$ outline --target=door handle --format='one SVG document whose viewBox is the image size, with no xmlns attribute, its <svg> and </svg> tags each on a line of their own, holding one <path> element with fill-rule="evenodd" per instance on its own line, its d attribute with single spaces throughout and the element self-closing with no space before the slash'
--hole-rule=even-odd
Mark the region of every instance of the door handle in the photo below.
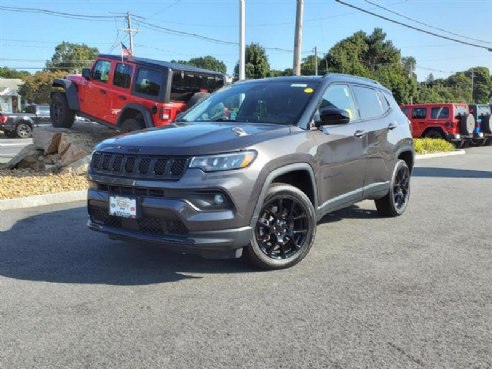
<svg viewBox="0 0 492 369">
<path fill-rule="evenodd" d="M 106 94 L 106 90 L 102 89 L 100 89 L 100 93 L 102 94 Z"/>
<path fill-rule="evenodd" d="M 126 100 L 127 98 L 123 95 L 119 95 L 119 98 L 122 100 Z"/>
<path fill-rule="evenodd" d="M 355 130 L 354 136 L 360 138 L 358 137 L 362 137 L 366 135 L 366 131 L 362 130 L 357 130 L 356 132 Z"/>
<path fill-rule="evenodd" d="M 388 129 L 390 130 L 394 130 L 393 129 L 397 128 L 397 124 L 395 123 L 391 123 L 388 125 Z"/>
</svg>

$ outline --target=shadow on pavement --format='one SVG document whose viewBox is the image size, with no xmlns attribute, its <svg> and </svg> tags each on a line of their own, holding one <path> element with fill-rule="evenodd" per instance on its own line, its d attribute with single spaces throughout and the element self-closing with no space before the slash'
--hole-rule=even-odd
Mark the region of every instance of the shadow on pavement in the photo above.
<svg viewBox="0 0 492 369">
<path fill-rule="evenodd" d="M 126 285 L 144 285 L 168 282 L 174 282 L 190 278 L 202 278 L 195 276 L 189 276 L 185 273 L 238 273 L 255 271 L 241 260 L 209 260 L 193 255 L 184 255 L 156 247 L 109 240 L 106 235 L 91 231 L 86 228 L 87 216 L 85 207 L 71 209 L 42 214 L 20 220 L 10 229 L 0 233 L 0 275 L 15 279 L 64 283 Z"/>
<path fill-rule="evenodd" d="M 328 214 L 324 216 L 318 224 L 320 225 L 322 224 L 334 222 L 339 221 L 345 219 L 368 219 L 377 218 L 381 217 L 376 210 L 368 209 L 363 209 L 356 205 L 353 205 L 346 208 Z"/>
<path fill-rule="evenodd" d="M 492 178 L 492 172 L 490 171 L 471 170 L 465 169 L 446 168 L 426 167 L 417 167 L 412 171 L 412 176 L 421 177 L 437 177 L 460 178 Z"/>
</svg>

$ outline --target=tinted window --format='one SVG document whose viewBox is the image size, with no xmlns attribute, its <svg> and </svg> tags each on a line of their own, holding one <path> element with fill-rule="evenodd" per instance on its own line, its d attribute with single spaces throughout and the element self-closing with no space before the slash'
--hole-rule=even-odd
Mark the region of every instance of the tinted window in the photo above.
<svg viewBox="0 0 492 369">
<path fill-rule="evenodd" d="M 359 119 L 359 115 L 354 103 L 349 87 L 346 85 L 339 84 L 335 84 L 328 87 L 322 98 L 319 109 L 332 107 L 340 109 L 345 110 L 349 113 L 350 119 L 351 121 Z"/>
<path fill-rule="evenodd" d="M 109 73 L 111 65 L 111 62 L 103 60 L 99 60 L 96 64 L 92 72 L 92 79 L 98 81 L 105 83 L 106 83 L 109 77 Z"/>
<path fill-rule="evenodd" d="M 401 110 L 405 116 L 408 116 L 408 110 L 410 109 L 406 108 L 401 108 Z"/>
<path fill-rule="evenodd" d="M 269 81 L 267 82 L 257 82 L 239 83 L 220 90 L 188 111 L 180 120 L 185 121 L 229 121 L 270 123 L 287 125 L 296 123 L 318 85 L 317 82 L 301 83 L 293 83 L 286 81 L 275 82 Z"/>
<path fill-rule="evenodd" d="M 427 108 L 413 108 L 412 117 L 412 118 L 419 119 L 425 119 L 427 114 Z"/>
<path fill-rule="evenodd" d="M 180 71 L 174 71 L 173 76 L 171 90 L 171 100 L 178 101 L 187 101 L 195 92 L 213 92 L 224 85 L 224 80 L 215 76 L 209 76 L 195 73 Z"/>
<path fill-rule="evenodd" d="M 30 106 L 26 106 L 24 110 L 27 113 L 35 113 L 35 107 L 32 105 L 28 105 Z"/>
<path fill-rule="evenodd" d="M 151 96 L 159 96 L 160 92 L 162 77 L 160 72 L 152 70 L 141 68 L 143 69 L 139 69 L 136 79 L 135 86 L 135 90 L 139 93 L 145 94 Z"/>
<path fill-rule="evenodd" d="M 376 90 L 369 88 L 357 86 L 354 86 L 354 92 L 358 105 L 360 114 L 362 119 L 366 119 L 375 118 L 381 116 L 384 112 L 379 98 L 377 94 Z"/>
<path fill-rule="evenodd" d="M 114 75 L 113 80 L 113 84 L 120 87 L 125 88 L 129 88 L 131 82 L 131 78 L 133 73 L 133 66 L 131 65 L 119 63 L 116 66 Z"/>
<path fill-rule="evenodd" d="M 449 118 L 449 108 L 447 107 L 433 107 L 431 110 L 431 119 L 442 119 Z"/>
<path fill-rule="evenodd" d="M 455 105 L 455 116 L 456 118 L 462 115 L 470 113 L 469 112 L 468 107 L 460 105 Z"/>
</svg>

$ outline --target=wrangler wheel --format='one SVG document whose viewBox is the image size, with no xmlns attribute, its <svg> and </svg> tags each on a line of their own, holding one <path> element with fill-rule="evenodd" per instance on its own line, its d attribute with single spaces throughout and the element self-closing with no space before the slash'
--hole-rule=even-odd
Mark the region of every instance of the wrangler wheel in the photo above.
<svg viewBox="0 0 492 369">
<path fill-rule="evenodd" d="M 52 96 L 50 107 L 50 118 L 53 126 L 59 128 L 71 128 L 75 120 L 75 111 L 70 110 L 66 96 L 64 93 L 56 92 Z"/>
</svg>

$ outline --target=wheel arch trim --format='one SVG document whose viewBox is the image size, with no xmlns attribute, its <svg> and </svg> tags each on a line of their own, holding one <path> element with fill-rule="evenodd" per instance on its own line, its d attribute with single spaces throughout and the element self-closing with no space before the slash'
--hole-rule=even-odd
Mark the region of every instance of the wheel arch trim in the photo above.
<svg viewBox="0 0 492 369">
<path fill-rule="evenodd" d="M 60 87 L 64 89 L 68 104 L 70 109 L 78 112 L 80 109 L 78 98 L 76 85 L 73 81 L 66 79 L 54 79 L 52 85 L 54 87 Z M 57 92 L 52 92 L 51 97 L 52 95 Z"/>
<path fill-rule="evenodd" d="M 307 163 L 294 163 L 284 166 L 280 167 L 270 172 L 270 174 L 266 177 L 255 206 L 251 220 L 250 226 L 254 228 L 256 224 L 258 218 L 269 188 L 276 178 L 287 173 L 297 171 L 305 171 L 309 174 L 311 181 L 313 193 L 314 203 L 313 205 L 316 213 L 317 205 L 318 202 L 317 197 L 317 184 L 316 179 L 313 168 Z"/>
<path fill-rule="evenodd" d="M 135 103 L 130 103 L 126 105 L 125 105 L 122 110 L 119 116 L 116 126 L 116 127 L 120 128 L 123 123 L 126 120 L 125 113 L 130 110 L 135 110 L 142 114 L 142 116 L 144 120 L 145 128 L 150 128 L 154 127 L 152 116 L 151 112 L 143 106 Z"/>
</svg>

